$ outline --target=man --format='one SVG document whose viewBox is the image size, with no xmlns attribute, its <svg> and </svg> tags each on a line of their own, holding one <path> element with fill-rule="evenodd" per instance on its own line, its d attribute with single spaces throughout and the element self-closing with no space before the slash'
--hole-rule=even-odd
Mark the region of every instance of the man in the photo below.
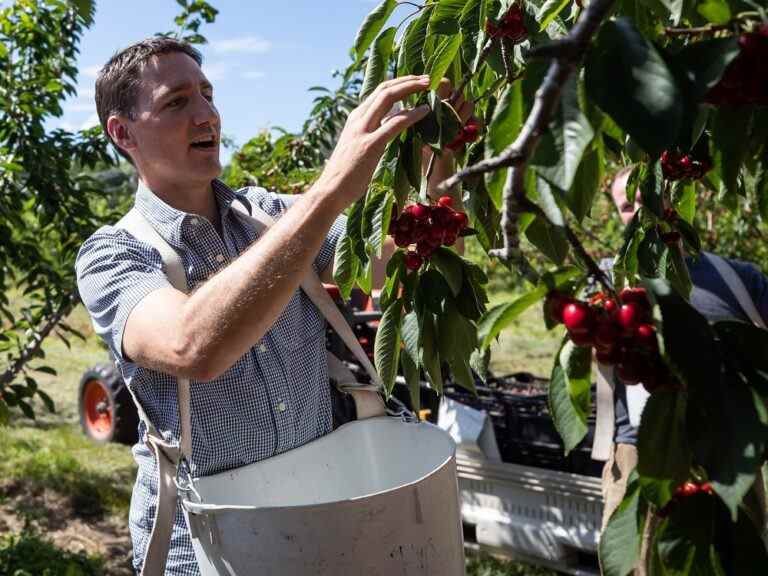
<svg viewBox="0 0 768 576">
<path fill-rule="evenodd" d="M 630 422 L 630 412 L 627 399 L 627 387 L 616 377 L 614 381 L 615 421 L 613 451 L 603 470 L 603 493 L 605 502 L 603 518 L 603 528 L 623 498 L 630 473 L 637 465 L 637 430 Z M 748 323 L 752 321 L 705 252 L 699 258 L 685 257 L 693 285 L 690 297 L 690 304 L 711 321 L 737 319 Z M 754 264 L 732 259 L 725 259 L 741 280 L 764 322 L 768 323 L 768 279 Z M 616 176 L 611 189 L 612 198 L 623 223 L 627 226 L 640 206 L 639 200 L 633 204 L 626 198 L 626 185 L 631 170 L 623 170 Z M 646 574 L 645 562 L 650 535 L 648 529 L 644 537 L 644 543 L 640 563 L 635 570 L 635 576 Z"/>
<path fill-rule="evenodd" d="M 328 280 L 336 241 L 344 233 L 345 221 L 340 212 L 364 194 L 387 142 L 428 114 L 427 106 L 390 113 L 394 105 L 408 96 L 428 89 L 428 78 L 411 76 L 383 82 L 350 116 L 318 181 L 289 208 L 276 196 L 255 187 L 235 193 L 216 179 L 221 171 L 219 152 L 221 127 L 211 85 L 201 70 L 201 56 L 194 48 L 173 39 L 157 37 L 138 42 L 113 56 L 100 72 L 96 85 L 96 100 L 101 126 L 119 152 L 136 167 L 140 180 L 134 205 L 182 258 L 190 293 L 177 292 L 165 277 L 159 252 L 122 229 L 105 225 L 83 243 L 76 264 L 79 290 L 98 334 L 107 342 L 126 381 L 152 424 L 169 441 L 178 441 L 177 378 L 188 378 L 191 382 L 193 468 L 197 475 L 207 475 L 264 459 L 310 441 L 331 431 L 331 408 L 325 352 L 324 319 L 298 287 L 311 265 Z M 157 465 L 149 448 L 141 441 L 132 449 L 139 468 L 129 514 L 136 570 L 141 569 L 155 515 L 158 490 Z M 181 510 L 177 505 L 166 575 L 198 574 L 198 569 Z M 230 208 L 235 199 L 258 207 L 279 220 L 261 237 Z M 139 437 L 147 434 L 142 422 Z"/>
</svg>

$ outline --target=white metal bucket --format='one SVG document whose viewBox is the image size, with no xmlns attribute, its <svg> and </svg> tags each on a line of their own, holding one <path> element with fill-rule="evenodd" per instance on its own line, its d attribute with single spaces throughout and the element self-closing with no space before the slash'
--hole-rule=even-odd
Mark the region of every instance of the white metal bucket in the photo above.
<svg viewBox="0 0 768 576">
<path fill-rule="evenodd" d="M 443 430 L 429 424 L 404 423 L 394 418 L 382 417 L 348 423 L 329 435 L 294 450 L 257 463 L 194 481 L 201 502 L 183 498 L 182 502 L 202 576 L 392 575 L 462 576 L 464 572 L 463 540 L 458 496 L 454 442 Z"/>
</svg>

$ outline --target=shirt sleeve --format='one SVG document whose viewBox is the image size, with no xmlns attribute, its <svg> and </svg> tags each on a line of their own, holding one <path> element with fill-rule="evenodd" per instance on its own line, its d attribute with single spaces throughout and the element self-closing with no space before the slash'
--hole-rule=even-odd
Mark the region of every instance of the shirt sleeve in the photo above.
<svg viewBox="0 0 768 576">
<path fill-rule="evenodd" d="M 768 323 L 768 278 L 760 270 L 757 266 L 751 263 L 739 260 L 729 260 L 730 264 L 738 274 L 744 284 L 758 311 L 767 325 Z"/>
<path fill-rule="evenodd" d="M 119 362 L 131 362 L 123 355 L 122 342 L 125 325 L 131 311 L 148 294 L 160 288 L 171 286 L 163 271 L 162 260 L 158 251 L 150 245 L 137 240 L 126 231 L 107 226 L 102 228 L 85 241 L 79 252 L 75 264 L 79 294 L 88 311 L 95 331 L 105 342 Z"/>
<path fill-rule="evenodd" d="M 262 188 L 252 187 L 246 190 L 246 196 L 250 202 L 254 203 L 273 218 L 278 219 L 298 197 L 298 195 L 287 195 L 271 193 Z M 346 233 L 347 216 L 339 215 L 332 225 L 314 261 L 314 267 L 318 274 L 324 271 L 333 260 L 338 240 Z"/>
</svg>

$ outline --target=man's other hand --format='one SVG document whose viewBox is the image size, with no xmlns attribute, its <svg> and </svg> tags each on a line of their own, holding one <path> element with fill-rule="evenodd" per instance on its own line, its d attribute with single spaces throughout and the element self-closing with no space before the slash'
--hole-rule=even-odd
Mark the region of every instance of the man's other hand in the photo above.
<svg viewBox="0 0 768 576">
<path fill-rule="evenodd" d="M 429 111 L 429 106 L 425 105 L 412 109 L 406 109 L 391 114 L 394 105 L 410 95 L 428 90 L 429 84 L 429 76 L 406 76 L 382 82 L 349 116 L 335 148 L 315 186 L 332 191 L 341 211 L 362 196 L 368 187 L 376 167 L 388 143 L 400 133 L 426 116 Z"/>
</svg>

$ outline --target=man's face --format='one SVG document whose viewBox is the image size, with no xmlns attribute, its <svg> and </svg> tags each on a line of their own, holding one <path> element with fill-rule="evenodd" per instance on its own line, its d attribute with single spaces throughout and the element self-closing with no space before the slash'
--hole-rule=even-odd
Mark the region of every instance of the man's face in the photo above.
<svg viewBox="0 0 768 576">
<path fill-rule="evenodd" d="M 611 187 L 611 194 L 615 205 L 618 211 L 621 220 L 626 225 L 631 221 L 635 213 L 640 208 L 640 204 L 637 200 L 634 204 L 627 200 L 626 189 L 628 179 L 632 170 L 625 170 L 619 172 L 616 176 Z"/>
<path fill-rule="evenodd" d="M 154 57 L 148 62 L 142 72 L 141 83 L 135 107 L 133 119 L 126 121 L 134 143 L 130 151 L 140 172 L 150 182 L 175 186 L 206 185 L 221 173 L 219 155 L 220 131 L 220 117 L 213 103 L 213 89 L 196 62 L 185 53 L 175 52 Z"/>
</svg>

